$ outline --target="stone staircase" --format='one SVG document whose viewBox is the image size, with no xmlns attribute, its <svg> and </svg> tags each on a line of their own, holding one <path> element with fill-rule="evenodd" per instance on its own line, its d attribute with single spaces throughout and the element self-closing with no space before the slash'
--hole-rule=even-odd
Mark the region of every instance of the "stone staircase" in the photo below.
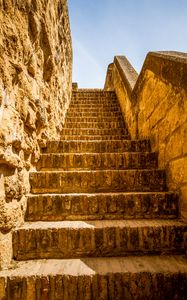
<svg viewBox="0 0 187 300">
<path fill-rule="evenodd" d="M 178 196 L 167 190 L 165 172 L 158 169 L 158 158 L 156 153 L 151 152 L 150 142 L 146 140 L 131 140 L 124 122 L 115 93 L 98 90 L 79 90 L 74 92 L 60 141 L 51 141 L 42 150 L 43 152 L 37 166 L 38 171 L 30 174 L 31 192 L 28 202 L 24 226 L 13 231 L 13 256 L 15 263 L 15 269 L 0 272 L 0 300 L 124 300 L 158 300 L 187 299 L 187 262 L 185 258 L 184 239 L 184 234 L 187 229 L 187 225 L 178 219 L 179 209 Z"/>
</svg>

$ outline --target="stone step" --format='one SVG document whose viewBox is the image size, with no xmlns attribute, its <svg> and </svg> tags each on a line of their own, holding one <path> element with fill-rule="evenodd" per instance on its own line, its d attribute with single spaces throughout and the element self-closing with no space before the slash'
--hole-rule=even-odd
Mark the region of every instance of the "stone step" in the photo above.
<svg viewBox="0 0 187 300">
<path fill-rule="evenodd" d="M 76 153 L 54 154 L 55 153 L 49 154 L 42 154 L 39 161 L 37 165 L 37 170 L 49 170 L 53 169 L 60 170 L 86 169 L 90 170 L 99 169 L 117 169 L 121 170 L 128 169 L 150 169 L 157 168 L 158 164 L 158 157 L 157 153 L 145 152 L 128 152 L 124 153 Z"/>
<path fill-rule="evenodd" d="M 114 118 L 108 117 L 107 116 L 102 118 L 97 117 L 87 118 L 79 117 L 75 117 L 69 118 L 71 117 L 66 117 L 65 122 L 67 123 L 65 124 L 72 123 L 117 123 L 115 122 L 122 124 L 124 124 L 124 120 L 123 120 L 122 116 L 112 117 Z"/>
<path fill-rule="evenodd" d="M 125 128 L 124 123 L 122 122 L 113 121 L 109 122 L 83 122 L 85 121 L 77 122 L 70 122 L 66 120 L 65 123 L 65 128 L 69 128 L 78 129 L 76 128 L 84 129 L 82 128 L 89 129 L 118 129 Z"/>
<path fill-rule="evenodd" d="M 77 90 L 79 91 L 73 91 L 72 96 L 73 99 L 79 98 L 84 99 L 102 99 L 109 99 L 113 98 L 115 99 L 117 98 L 115 92 L 111 91 L 95 90 L 96 89 L 92 90 L 93 89 L 88 90 L 82 89 Z"/>
<path fill-rule="evenodd" d="M 31 172 L 30 174 L 31 192 L 35 194 L 48 193 L 89 193 L 118 191 L 119 192 L 137 192 L 162 191 L 166 191 L 166 178 L 164 170 L 97 170 L 91 171 L 51 171 Z"/>
<path fill-rule="evenodd" d="M 74 117 L 89 118 L 96 117 L 100 118 L 107 117 L 112 117 L 110 118 L 122 116 L 121 111 L 120 113 L 118 112 L 112 112 L 110 111 L 106 112 L 100 111 L 96 111 L 94 112 L 89 110 L 89 111 L 87 110 L 86 112 L 74 111 L 69 111 L 71 110 L 67 111 L 67 116 L 66 114 L 67 119 L 69 116 L 70 118 Z"/>
<path fill-rule="evenodd" d="M 101 220 L 97 221 L 72 221 L 50 222 L 36 222 L 26 223 L 21 227 L 13 231 L 13 258 L 17 260 L 61 258 L 92 257 L 121 256 L 129 254 L 148 254 L 185 253 L 184 240 L 184 235 L 187 228 L 187 223 L 174 220 Z"/>
<path fill-rule="evenodd" d="M 59 260 L 35 260 L 24 262 L 18 262 L 16 268 L 9 270 L 0 272 L 0 283 L 1 299 L 14 300 L 68 300 L 125 300 L 186 300 L 187 290 L 187 260 L 181 255 L 166 255 L 162 256 L 135 256 L 115 258 L 87 258 Z"/>
<path fill-rule="evenodd" d="M 84 108 L 76 107 L 78 106 L 72 107 L 70 106 L 68 110 L 68 113 L 72 113 L 76 112 L 81 113 L 100 113 L 98 114 L 105 113 L 117 113 L 117 114 L 121 113 L 121 111 L 120 107 L 112 107 L 114 108 L 108 107 L 90 107 L 86 108 L 82 107 Z"/>
<path fill-rule="evenodd" d="M 51 195 L 47 194 L 43 195 L 30 195 L 27 202 L 26 221 L 52 221 L 75 220 L 110 220 L 114 219 L 118 220 L 127 219 L 140 219 L 144 218 L 148 219 L 152 218 L 166 218 L 170 219 L 177 218 L 179 205 L 178 204 L 178 195 L 170 192 L 150 192 L 148 193 L 109 193 L 87 194 L 65 194 L 57 195 L 55 194 Z"/>
<path fill-rule="evenodd" d="M 105 140 L 101 141 L 51 141 L 47 142 L 45 146 L 42 146 L 42 152 L 45 153 L 84 153 L 88 152 L 93 153 L 117 152 L 149 152 L 151 149 L 149 140 L 116 140 L 114 141 Z"/>
<path fill-rule="evenodd" d="M 120 109 L 120 106 L 118 102 L 114 103 L 110 103 L 106 104 L 105 103 L 101 104 L 85 103 L 82 104 L 82 103 L 75 104 L 71 102 L 69 108 L 69 110 L 83 109 L 88 110 L 92 109 L 95 110 L 113 110 Z"/>
<path fill-rule="evenodd" d="M 127 129 L 123 128 L 108 128 L 104 129 L 90 128 L 63 128 L 61 132 L 62 135 L 90 135 L 94 136 L 95 135 L 102 135 L 100 136 L 107 135 L 127 135 Z"/>
<path fill-rule="evenodd" d="M 107 99 L 101 98 L 77 98 L 77 99 L 72 97 L 72 99 L 70 103 L 70 105 L 82 105 L 86 104 L 89 105 L 87 104 L 94 105 L 115 105 L 115 104 L 119 105 L 119 102 L 116 97 Z"/>
<path fill-rule="evenodd" d="M 72 141 L 101 141 L 103 140 L 107 141 L 124 140 L 129 139 L 131 138 L 127 135 L 93 135 L 89 134 L 91 135 L 63 135 L 61 136 L 61 140 Z"/>
</svg>

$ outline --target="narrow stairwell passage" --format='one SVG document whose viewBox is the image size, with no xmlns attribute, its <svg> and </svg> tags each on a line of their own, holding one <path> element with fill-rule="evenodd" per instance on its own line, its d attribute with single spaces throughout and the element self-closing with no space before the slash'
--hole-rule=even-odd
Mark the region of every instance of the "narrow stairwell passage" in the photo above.
<svg viewBox="0 0 187 300">
<path fill-rule="evenodd" d="M 149 140 L 131 140 L 118 103 L 115 93 L 98 90 L 77 90 L 73 95 L 60 141 L 50 141 L 42 150 L 43 152 L 37 166 L 37 172 L 30 173 L 31 193 L 28 198 L 28 202 L 24 225 L 13 232 L 13 256 L 16 265 L 16 269 L 0 272 L 0 300 L 109 300 L 175 300 L 185 300 L 187 293 L 187 262 L 184 256 L 184 234 L 187 229 L 187 225 L 178 219 L 179 211 L 178 196 L 167 190 L 165 171 L 158 169 L 158 155 L 152 152 Z"/>
</svg>

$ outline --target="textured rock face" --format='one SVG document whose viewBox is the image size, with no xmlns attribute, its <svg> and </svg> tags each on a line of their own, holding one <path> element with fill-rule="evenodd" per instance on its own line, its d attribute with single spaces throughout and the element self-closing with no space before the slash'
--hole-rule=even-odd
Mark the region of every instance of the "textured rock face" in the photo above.
<svg viewBox="0 0 187 300">
<path fill-rule="evenodd" d="M 12 0 L 4 1 L 0 0 L 0 231 L 4 233 L 10 231 L 12 227 L 22 222 L 25 209 L 25 195 L 29 190 L 28 171 L 33 168 L 39 157 L 39 142 L 43 139 L 58 139 L 62 130 L 65 114 L 69 104 L 71 91 L 71 79 L 72 55 L 71 40 L 67 4 L 65 0 L 37 0 L 29 1 Z M 5 238 L 0 238 L 0 262 L 2 259 L 1 255 L 5 247 Z"/>
</svg>

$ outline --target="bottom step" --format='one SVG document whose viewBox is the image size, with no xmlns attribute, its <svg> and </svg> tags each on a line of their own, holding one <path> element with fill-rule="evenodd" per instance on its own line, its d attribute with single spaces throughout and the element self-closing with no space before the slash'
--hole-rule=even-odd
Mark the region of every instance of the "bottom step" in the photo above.
<svg viewBox="0 0 187 300">
<path fill-rule="evenodd" d="M 0 300 L 95 300 L 175 300 L 185 300 L 187 293 L 187 260 L 181 256 L 143 256 L 141 257 L 107 258 L 91 258 L 64 260 L 49 260 L 31 261 L 19 263 L 15 269 L 7 271 L 0 272 Z"/>
</svg>

